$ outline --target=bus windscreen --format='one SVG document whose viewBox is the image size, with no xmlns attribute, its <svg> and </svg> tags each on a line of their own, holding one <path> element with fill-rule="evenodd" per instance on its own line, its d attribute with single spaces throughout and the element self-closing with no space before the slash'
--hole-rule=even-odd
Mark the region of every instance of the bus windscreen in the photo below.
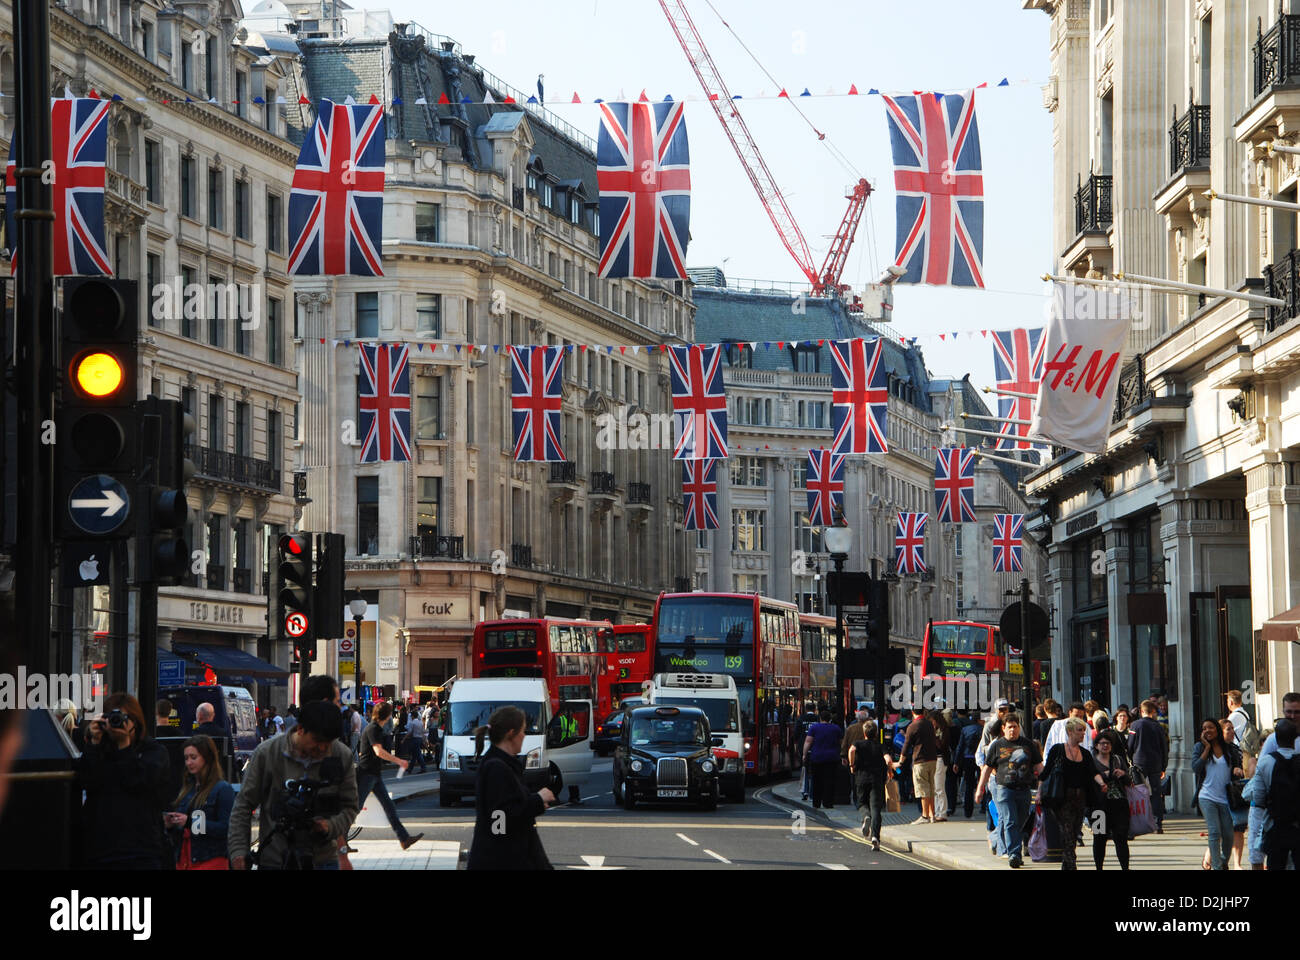
<svg viewBox="0 0 1300 960">
<path fill-rule="evenodd" d="M 739 598 L 731 599 L 712 596 L 697 598 L 688 597 L 665 599 L 660 602 L 657 621 L 657 643 L 679 645 L 737 645 L 752 646 L 755 614 L 753 600 Z"/>
<path fill-rule="evenodd" d="M 988 654 L 989 630 L 988 626 L 951 624 L 932 624 L 929 632 L 930 656 L 973 656 L 984 657 Z"/>
</svg>

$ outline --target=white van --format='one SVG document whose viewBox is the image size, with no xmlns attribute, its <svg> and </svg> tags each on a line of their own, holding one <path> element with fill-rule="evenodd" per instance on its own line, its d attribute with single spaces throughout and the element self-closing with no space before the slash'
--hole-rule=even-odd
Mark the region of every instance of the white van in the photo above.
<svg viewBox="0 0 1300 960">
<path fill-rule="evenodd" d="M 442 807 L 454 806 L 463 797 L 475 794 L 478 762 L 475 757 L 475 728 L 486 725 L 494 710 L 510 704 L 523 710 L 527 718 L 526 735 L 520 755 L 525 767 L 525 782 L 531 791 L 550 784 L 552 762 L 559 768 L 565 787 L 588 784 L 593 766 L 593 710 L 591 700 L 563 702 L 554 716 L 545 680 L 532 678 L 459 678 L 451 688 L 447 701 L 447 716 L 440 772 L 439 802 Z M 484 753 L 490 745 L 485 736 Z"/>
<path fill-rule="evenodd" d="M 703 710 L 708 718 L 714 757 L 718 762 L 720 787 L 727 800 L 744 803 L 744 744 L 741 726 L 739 697 L 735 682 L 731 676 L 720 674 L 662 673 L 655 675 L 647 691 L 647 702 L 654 705 L 695 707 Z"/>
</svg>

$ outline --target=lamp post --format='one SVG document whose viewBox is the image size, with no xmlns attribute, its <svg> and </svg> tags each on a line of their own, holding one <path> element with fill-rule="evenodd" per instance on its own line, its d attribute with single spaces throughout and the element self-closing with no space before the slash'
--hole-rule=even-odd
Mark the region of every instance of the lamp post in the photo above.
<svg viewBox="0 0 1300 960">
<path fill-rule="evenodd" d="M 830 553 L 830 558 L 834 565 L 837 581 L 841 579 L 853 538 L 852 529 L 845 524 L 842 515 L 838 515 L 836 525 L 825 528 L 824 541 Z M 836 712 L 842 719 L 846 717 L 843 693 L 843 675 L 844 629 L 841 598 L 838 592 L 833 599 L 836 612 Z"/>
<path fill-rule="evenodd" d="M 358 590 L 349 604 L 349 610 L 355 623 L 354 666 L 356 670 L 356 683 L 359 688 L 362 682 L 363 675 L 360 668 L 361 658 L 361 624 L 368 606 L 366 601 Z M 377 676 L 378 664 L 378 637 L 376 632 L 376 659 L 375 668 Z M 363 708 L 365 699 L 360 690 L 357 690 L 359 701 Z"/>
</svg>

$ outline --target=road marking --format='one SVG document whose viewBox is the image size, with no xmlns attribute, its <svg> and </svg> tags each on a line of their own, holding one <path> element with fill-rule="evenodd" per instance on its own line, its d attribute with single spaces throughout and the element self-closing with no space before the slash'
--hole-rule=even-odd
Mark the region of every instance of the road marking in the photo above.
<svg viewBox="0 0 1300 960">
<path fill-rule="evenodd" d="M 676 836 L 689 844 L 693 846 L 700 846 L 697 842 L 679 832 Z"/>
<path fill-rule="evenodd" d="M 584 862 L 586 866 L 570 865 L 572 869 L 587 870 L 611 870 L 624 869 L 624 867 L 618 866 L 604 866 L 605 855 L 581 855 L 581 858 Z"/>
<path fill-rule="evenodd" d="M 706 848 L 702 851 L 725 864 L 732 864 L 732 861 Z"/>
<path fill-rule="evenodd" d="M 850 868 L 844 864 L 834 863 L 825 863 L 819 862 L 818 865 L 829 870 L 847 870 Z"/>
</svg>

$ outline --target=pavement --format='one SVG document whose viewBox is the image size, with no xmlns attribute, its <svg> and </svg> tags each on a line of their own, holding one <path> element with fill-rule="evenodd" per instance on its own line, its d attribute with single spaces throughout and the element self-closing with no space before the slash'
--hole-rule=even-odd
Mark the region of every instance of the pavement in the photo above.
<svg viewBox="0 0 1300 960">
<path fill-rule="evenodd" d="M 360 835 L 349 843 L 355 851 L 348 856 L 354 870 L 456 870 L 460 864 L 461 843 L 454 840 L 436 840 L 427 836 L 405 851 L 393 835 L 378 801 L 372 794 L 364 804 L 354 824 L 363 828 Z M 409 774 L 398 780 L 394 769 L 385 770 L 384 783 L 390 795 L 397 804 L 413 799 L 438 794 L 440 777 L 432 764 L 428 773 Z M 420 832 L 418 827 L 412 833 Z"/>
<path fill-rule="evenodd" d="M 1009 869 L 1006 862 L 990 854 L 983 813 L 977 807 L 972 820 L 965 819 L 960 810 L 946 822 L 914 824 L 920 810 L 915 802 L 903 804 L 903 812 L 884 814 L 881 836 L 881 848 L 906 855 L 936 868 L 962 870 Z M 1186 816 L 1175 816 L 1164 819 L 1164 834 L 1148 834 L 1130 841 L 1130 870 L 1200 870 L 1207 845 L 1204 820 Z M 861 832 L 862 819 L 854 807 L 846 804 L 813 812 L 833 825 Z M 772 794 L 786 803 L 813 811 L 811 801 L 803 801 L 798 781 L 786 781 L 771 787 Z M 1084 828 L 1084 847 L 1077 847 L 1077 865 L 1080 870 L 1094 870 L 1090 832 Z M 1036 863 L 1025 857 L 1021 871 L 1061 871 L 1060 863 Z M 1113 846 L 1108 846 L 1104 870 L 1120 870 Z"/>
</svg>

